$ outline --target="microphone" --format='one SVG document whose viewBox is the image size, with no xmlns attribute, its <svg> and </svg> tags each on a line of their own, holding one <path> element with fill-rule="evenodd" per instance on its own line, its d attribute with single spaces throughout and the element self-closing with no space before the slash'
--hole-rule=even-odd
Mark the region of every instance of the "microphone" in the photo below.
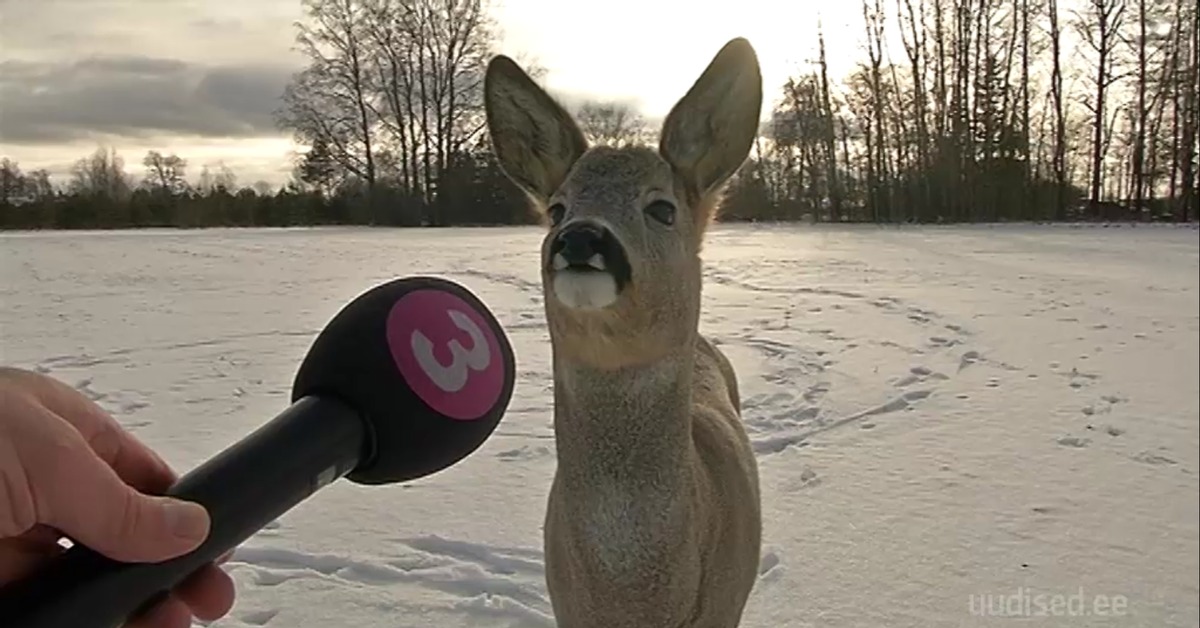
<svg viewBox="0 0 1200 628">
<path fill-rule="evenodd" d="M 165 494 L 202 504 L 211 516 L 210 536 L 191 553 L 158 563 L 122 563 L 76 544 L 31 576 L 0 589 L 0 626 L 7 628 L 117 628 L 159 600 L 194 571 L 216 559 L 325 486 L 342 477 L 359 484 L 376 485 L 407 481 L 441 471 L 471 454 L 491 435 L 508 406 L 515 380 L 514 354 L 503 329 L 481 300 L 461 285 L 438 277 L 419 276 L 392 280 L 362 293 L 337 313 L 317 336 L 294 377 L 290 406 L 260 428 L 181 477 Z"/>
</svg>

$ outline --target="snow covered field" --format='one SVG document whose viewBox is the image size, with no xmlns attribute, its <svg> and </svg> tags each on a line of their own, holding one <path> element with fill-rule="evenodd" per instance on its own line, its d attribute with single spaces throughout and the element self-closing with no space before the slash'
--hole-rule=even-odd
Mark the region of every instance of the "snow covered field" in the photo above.
<svg viewBox="0 0 1200 628">
<path fill-rule="evenodd" d="M 1000 227 L 924 228 L 719 226 L 707 241 L 704 331 L 720 343 L 738 370 L 746 423 L 760 455 L 765 519 L 763 573 L 749 604 L 744 628 L 847 627 L 1069 626 L 1194 627 L 1199 625 L 1200 346 L 1198 236 L 1194 227 Z M 433 272 L 464 283 L 494 309 L 516 348 L 519 378 L 508 415 L 484 447 L 455 467 L 405 486 L 369 487 L 336 482 L 247 542 L 228 565 L 240 588 L 236 608 L 216 626 L 294 628 L 553 627 L 542 577 L 540 524 L 553 466 L 549 353 L 537 273 L 538 228 L 411 230 L 356 229 L 0 234 L 0 361 L 50 372 L 93 397 L 184 473 L 284 409 L 294 372 L 316 332 L 350 299 L 377 283 L 402 275 Z"/>
</svg>

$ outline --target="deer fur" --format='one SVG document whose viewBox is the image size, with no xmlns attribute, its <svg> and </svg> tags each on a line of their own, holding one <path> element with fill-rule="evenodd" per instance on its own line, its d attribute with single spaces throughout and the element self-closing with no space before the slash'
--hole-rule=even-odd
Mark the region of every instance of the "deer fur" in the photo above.
<svg viewBox="0 0 1200 628">
<path fill-rule="evenodd" d="M 502 170 L 525 192 L 550 225 L 541 247 L 544 306 L 552 347 L 557 466 L 548 497 L 544 531 L 546 581 L 558 628 L 732 628 L 737 626 L 757 576 L 761 542 L 760 494 L 757 465 L 740 417 L 740 402 L 735 372 L 724 354 L 697 331 L 701 304 L 701 249 L 705 230 L 717 210 L 724 185 L 746 159 L 757 131 L 762 100 L 761 75 L 755 51 L 744 38 L 730 40 L 664 120 L 659 148 L 590 146 L 569 113 L 505 55 L 493 57 L 487 69 L 484 89 L 488 129 Z M 607 228 L 619 250 L 598 263 L 605 271 L 561 269 L 552 245 L 563 230 L 582 221 Z M 657 201 L 657 210 L 675 207 L 673 224 L 655 219 L 648 210 Z M 622 286 L 610 265 L 624 257 L 629 276 Z"/>
</svg>

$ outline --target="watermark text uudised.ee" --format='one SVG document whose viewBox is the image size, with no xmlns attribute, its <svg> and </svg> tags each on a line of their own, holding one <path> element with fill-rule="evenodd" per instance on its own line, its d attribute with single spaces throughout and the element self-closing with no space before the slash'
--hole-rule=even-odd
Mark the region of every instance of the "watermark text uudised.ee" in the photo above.
<svg viewBox="0 0 1200 628">
<path fill-rule="evenodd" d="M 1014 592 L 973 594 L 969 596 L 969 610 L 972 615 L 983 617 L 1087 617 L 1126 616 L 1129 611 L 1128 599 L 1124 595 L 1088 594 L 1081 587 L 1074 593 L 1039 592 L 1025 587 L 1018 587 Z"/>
</svg>

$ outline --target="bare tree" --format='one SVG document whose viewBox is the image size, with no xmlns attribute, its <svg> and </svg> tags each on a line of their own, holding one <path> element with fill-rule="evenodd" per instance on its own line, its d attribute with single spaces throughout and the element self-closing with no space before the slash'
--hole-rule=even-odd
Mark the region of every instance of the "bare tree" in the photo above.
<svg viewBox="0 0 1200 628">
<path fill-rule="evenodd" d="M 26 180 L 20 169 L 19 164 L 5 156 L 0 162 L 0 203 L 13 203 L 24 196 L 26 189 Z"/>
<path fill-rule="evenodd" d="M 1107 100 L 1110 88 L 1123 77 L 1116 70 L 1115 56 L 1120 40 L 1119 34 L 1125 18 L 1126 0 L 1087 0 L 1087 12 L 1076 13 L 1075 30 L 1095 55 L 1095 67 L 1092 76 L 1093 97 L 1083 103 L 1092 115 L 1092 135 L 1089 195 L 1090 210 L 1093 217 L 1100 217 L 1106 151 L 1111 134 L 1105 132 L 1111 116 Z"/>
<path fill-rule="evenodd" d="M 297 24 L 300 51 L 309 59 L 309 66 L 294 77 L 283 95 L 284 107 L 277 114 L 280 126 L 293 132 L 300 143 L 311 144 L 319 140 L 328 148 L 331 159 L 341 169 L 364 183 L 370 196 L 376 181 L 372 106 L 373 90 L 368 73 L 369 54 L 364 41 L 364 21 L 366 14 L 361 2 L 353 0 L 302 0 L 308 21 Z"/>
<path fill-rule="evenodd" d="M 153 150 L 148 152 L 143 161 L 147 173 L 143 183 L 148 187 L 172 195 L 185 193 L 188 188 L 186 177 L 186 169 L 187 161 L 173 154 L 164 155 L 158 151 Z"/>
<path fill-rule="evenodd" d="M 581 131 L 594 143 L 613 146 L 622 146 L 646 142 L 651 139 L 652 130 L 643 116 L 631 104 L 614 101 L 585 101 L 577 107 L 574 114 Z"/>
<path fill-rule="evenodd" d="M 1200 199 L 1200 165 L 1196 162 L 1200 153 L 1200 9 L 1193 0 L 1185 9 L 1182 5 L 1188 0 L 1177 0 L 1179 7 L 1175 27 L 1181 41 L 1180 48 L 1186 50 L 1186 54 L 1180 54 L 1177 67 L 1175 116 L 1178 141 L 1175 153 L 1175 162 L 1179 175 L 1178 205 L 1176 213 L 1179 220 L 1187 220 L 1200 214 L 1197 204 Z M 1182 33 L 1190 33 L 1190 37 L 1184 38 Z"/>
<path fill-rule="evenodd" d="M 27 193 L 31 195 L 32 199 L 39 201 L 44 201 L 54 196 L 56 190 L 50 180 L 50 175 L 48 170 L 44 169 L 36 169 L 26 174 L 25 179 Z"/>
<path fill-rule="evenodd" d="M 1032 192 L 1031 187 L 1034 180 L 1034 171 L 1031 147 L 1032 122 L 1031 117 L 1031 55 L 1032 51 L 1031 28 L 1031 14 L 1035 13 L 1035 8 L 1030 6 L 1030 0 L 1016 0 L 1013 7 L 1020 24 L 1021 58 L 1021 72 L 1019 88 L 1020 99 L 1019 118 L 1013 124 L 1016 130 L 1020 163 L 1022 167 L 1023 200 L 1027 202 L 1037 197 Z M 1037 214 L 1035 208 L 1028 208 L 1025 215 L 1032 216 Z"/>
<path fill-rule="evenodd" d="M 224 194 L 233 194 L 237 188 L 237 178 L 235 173 L 222 162 L 217 162 L 215 175 L 207 165 L 203 166 L 199 178 L 197 189 L 200 194 L 207 197 L 217 193 Z"/>
<path fill-rule="evenodd" d="M 1052 162 L 1056 193 L 1055 198 L 1054 215 L 1056 219 L 1062 220 L 1066 218 L 1067 173 L 1066 162 L 1066 121 L 1064 104 L 1065 100 L 1062 66 L 1061 37 L 1057 0 L 1047 0 L 1047 10 L 1052 57 L 1052 69 L 1050 91 L 1053 109 L 1054 131 L 1054 144 Z"/>
<path fill-rule="evenodd" d="M 132 193 L 132 184 L 124 169 L 124 161 L 114 149 L 98 148 L 91 156 L 80 159 L 71 167 L 70 191 L 83 195 L 100 197 L 115 201 L 126 201 Z"/>
<path fill-rule="evenodd" d="M 1139 217 L 1195 219 L 1200 169 L 1200 17 L 1195 0 L 1084 0 L 1077 13 L 1058 0 L 895 0 L 862 0 L 861 59 L 848 76 L 831 75 L 823 26 L 817 22 L 815 56 L 781 87 L 771 119 L 764 122 L 747 167 L 731 184 L 733 200 L 761 206 L 736 208 L 727 215 L 746 219 L 811 217 L 816 220 L 950 221 L 1069 218 L 1077 199 L 1088 199 L 1084 216 L 1112 218 L 1127 204 Z M 480 84 L 495 41 L 486 0 L 302 0 L 305 16 L 297 26 L 297 41 L 308 62 L 287 87 L 278 120 L 302 145 L 287 194 L 307 199 L 286 210 L 234 204 L 227 198 L 184 197 L 186 161 L 154 150 L 144 157 L 145 186 L 181 196 L 169 208 L 145 192 L 129 198 L 130 182 L 116 153 L 104 148 L 74 165 L 69 193 L 45 203 L 47 216 L 26 223 L 27 214 L 11 211 L 0 222 L 75 226 L 107 221 L 113 224 L 249 224 L 256 220 L 448 224 L 477 223 L 490 206 L 524 206 L 498 169 L 484 133 Z M 619 146 L 650 139 L 646 123 L 633 106 L 618 102 L 586 102 L 577 108 L 577 119 L 593 142 Z M 14 162 L 0 163 L 0 196 L 25 199 L 35 189 L 54 195 L 45 171 L 22 174 Z M 200 175 L 202 191 L 235 190 L 233 173 L 210 166 Z M 1072 56 L 1069 39 L 1077 33 L 1082 41 L 1081 64 Z M 900 45 L 890 50 L 885 38 L 898 36 Z M 73 202 L 71 194 L 91 196 L 86 202 Z"/>
<path fill-rule="evenodd" d="M 867 33 L 867 40 L 866 44 L 869 60 L 868 72 L 871 110 L 871 121 L 874 125 L 873 136 L 873 150 L 869 154 L 867 165 L 868 188 L 870 196 L 869 209 L 873 219 L 877 221 L 884 219 L 883 211 L 890 211 L 885 183 L 889 178 L 887 164 L 888 143 L 885 127 L 885 108 L 882 72 L 885 22 L 882 0 L 863 0 L 862 10 Z"/>
<path fill-rule="evenodd" d="M 820 114 L 823 122 L 822 135 L 828 182 L 828 194 L 832 220 L 842 220 L 844 195 L 837 158 L 834 102 L 830 87 L 823 25 L 818 21 L 819 66 L 820 70 Z"/>
<path fill-rule="evenodd" d="M 896 6 L 902 40 L 910 65 L 913 109 L 912 113 L 915 124 L 915 136 L 912 141 L 916 144 L 917 160 L 915 169 L 920 175 L 918 181 L 917 205 L 927 212 L 932 204 L 932 195 L 929 188 L 929 178 L 923 174 L 929 169 L 929 148 L 925 65 L 927 61 L 922 57 L 926 47 L 926 32 L 923 26 L 923 18 L 925 11 L 924 0 L 918 0 L 919 3 L 915 9 L 912 0 L 904 0 Z"/>
</svg>

